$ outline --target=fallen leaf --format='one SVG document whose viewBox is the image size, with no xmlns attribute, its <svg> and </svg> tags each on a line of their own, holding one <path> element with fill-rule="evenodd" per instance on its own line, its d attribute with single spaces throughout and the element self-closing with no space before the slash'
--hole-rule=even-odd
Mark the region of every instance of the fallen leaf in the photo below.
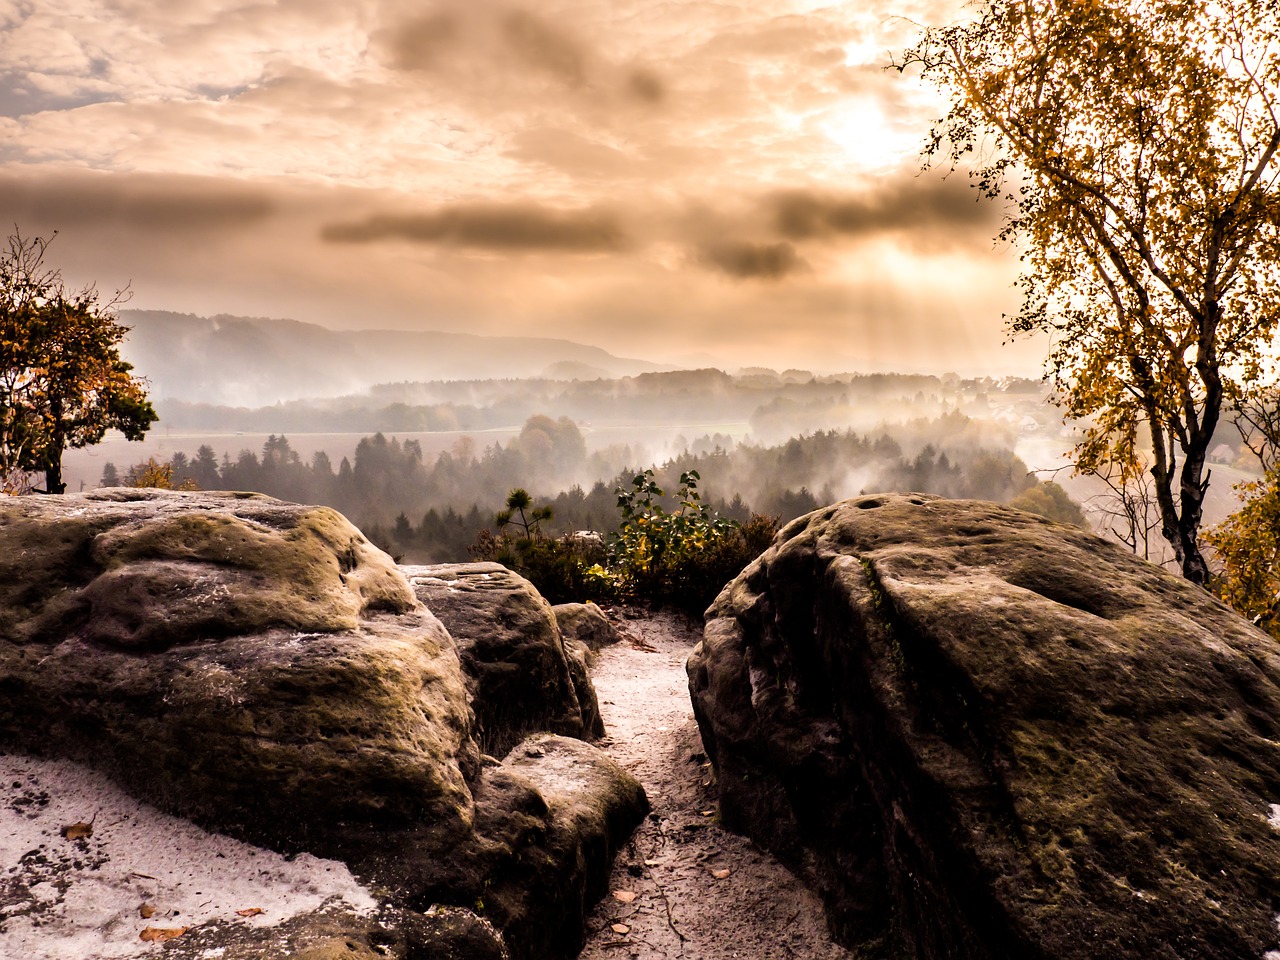
<svg viewBox="0 0 1280 960">
<path fill-rule="evenodd" d="M 714 815 L 715 811 L 714 809 L 708 809 L 706 810 L 700 811 L 700 815 L 705 817 L 706 816 L 710 816 Z"/>
<path fill-rule="evenodd" d="M 629 933 L 631 928 L 628 925 L 620 923 L 611 924 L 611 930 L 615 933 L 621 935 Z"/>
<path fill-rule="evenodd" d="M 663 861 L 655 859 L 648 859 L 644 860 L 644 866 L 652 867 L 662 865 Z"/>
<path fill-rule="evenodd" d="M 626 890 L 614 890 L 611 895 L 617 900 L 621 902 L 628 903 L 632 902 L 636 896 L 635 892 Z"/>
<path fill-rule="evenodd" d="M 93 823 L 80 821 L 69 825 L 66 825 L 61 828 L 61 836 L 71 841 L 92 837 L 93 833 Z"/>
<path fill-rule="evenodd" d="M 730 869 L 719 869 L 711 871 L 713 877 L 717 879 L 726 879 L 730 874 Z"/>
<path fill-rule="evenodd" d="M 255 907 L 235 911 L 238 916 L 245 917 L 255 916 L 263 913 L 264 912 L 262 908 Z"/>
<path fill-rule="evenodd" d="M 150 903 L 144 903 L 139 906 L 139 916 L 144 919 L 149 919 L 155 915 L 157 909 L 155 905 Z"/>
<path fill-rule="evenodd" d="M 189 927 L 169 928 L 160 928 L 147 926 L 141 933 L 140 937 L 143 941 L 160 943 L 177 938 L 183 935 L 188 931 Z"/>
</svg>

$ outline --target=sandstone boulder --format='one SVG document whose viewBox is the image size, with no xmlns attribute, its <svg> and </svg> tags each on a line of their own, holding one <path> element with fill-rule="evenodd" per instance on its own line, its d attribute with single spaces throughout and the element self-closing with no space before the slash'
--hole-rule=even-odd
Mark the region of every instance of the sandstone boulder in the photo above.
<svg viewBox="0 0 1280 960">
<path fill-rule="evenodd" d="M 774 546 L 720 593 L 688 666 L 695 714 L 718 774 L 722 820 L 785 857 L 822 891 L 833 928 L 849 944 L 877 955 L 994 960 L 998 958 L 1241 960 L 1277 949 L 1280 868 L 1280 653 L 1276 644 L 1203 591 L 1083 531 L 989 504 L 884 494 L 820 510 L 785 527 Z"/>
<path fill-rule="evenodd" d="M 221 831 L 280 850 L 336 856 L 384 893 L 393 928 L 320 917 L 287 932 L 300 955 L 369 951 L 406 958 L 435 954 L 469 960 L 568 956 L 580 941 L 583 899 L 598 895 L 595 880 L 645 812 L 641 786 L 588 744 L 530 746 L 503 765 L 483 766 L 458 647 L 391 560 L 333 510 L 285 503 L 256 495 L 111 489 L 86 495 L 0 499 L 0 748 L 77 759 L 106 772 L 137 797 Z M 264 940 L 223 943 L 230 955 L 274 956 Z M 561 648 L 565 713 L 582 719 Z M 478 876 L 481 890 L 503 886 L 492 908 L 471 890 Z M 502 605 L 505 595 L 474 590 L 472 601 Z M 565 755 L 583 772 L 574 779 L 565 771 Z M 510 606 L 486 615 L 500 622 Z"/>
<path fill-rule="evenodd" d="M 598 651 L 604 647 L 618 642 L 622 639 L 617 629 L 597 604 L 590 602 L 585 603 L 568 603 L 554 605 L 552 609 L 561 633 L 566 643 L 573 641 L 580 642 L 593 651 Z"/>
<path fill-rule="evenodd" d="M 74 758 L 106 770 L 135 795 L 218 828 L 279 848 L 303 843 L 316 852 L 335 853 L 345 830 L 428 823 L 449 832 L 470 830 L 472 807 L 469 785 L 479 770 L 463 676 L 446 630 L 417 601 L 393 563 L 335 511 L 251 496 L 122 490 L 84 496 L 8 498 L 0 509 L 0 739 L 8 746 Z"/>
<path fill-rule="evenodd" d="M 597 739 L 605 735 L 605 729 L 596 691 L 590 677 L 589 669 L 596 655 L 594 650 L 577 640 L 565 640 L 564 645 L 565 653 L 572 682 L 579 701 L 584 732 L 587 739 Z"/>
<path fill-rule="evenodd" d="M 527 579 L 495 562 L 401 567 L 419 598 L 444 624 L 456 642 L 464 670 L 473 682 L 477 737 L 485 753 L 501 756 L 528 734 L 545 731 L 578 738 L 602 735 L 594 693 L 585 672 L 572 668 L 552 608 Z"/>
<path fill-rule="evenodd" d="M 500 930 L 468 909 L 436 905 L 427 915 L 388 906 L 371 916 L 329 906 L 270 927 L 252 927 L 234 918 L 192 926 L 182 937 L 165 943 L 162 954 L 168 960 L 379 960 L 422 960 L 426 958 L 447 958 L 451 960 L 511 960 Z"/>
<path fill-rule="evenodd" d="M 541 733 L 521 742 L 499 765 L 488 768 L 476 791 L 476 830 L 457 844 L 440 845 L 434 836 L 405 837 L 391 858 L 370 845 L 371 856 L 352 865 L 356 871 L 409 892 L 405 902 L 413 909 L 426 910 L 434 903 L 466 904 L 504 933 L 516 958 L 574 957 L 582 947 L 583 924 L 590 906 L 605 892 L 610 863 L 649 808 L 642 786 L 600 750 L 576 739 Z M 565 918 L 561 923 L 547 924 L 547 917 Z"/>
</svg>

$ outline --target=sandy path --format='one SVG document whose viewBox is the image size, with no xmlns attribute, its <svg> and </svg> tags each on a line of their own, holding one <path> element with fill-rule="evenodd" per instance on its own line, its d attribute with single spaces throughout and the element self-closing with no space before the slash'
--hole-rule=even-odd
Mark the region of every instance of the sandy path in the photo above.
<svg viewBox="0 0 1280 960">
<path fill-rule="evenodd" d="M 700 632 L 681 618 L 663 614 L 619 622 L 633 640 L 602 650 L 592 673 L 609 737 L 598 744 L 645 784 L 653 812 L 616 860 L 608 894 L 591 915 L 583 960 L 686 958 L 693 960 L 849 960 L 851 954 L 832 942 L 825 929 L 820 901 L 775 860 L 743 838 L 720 829 L 715 817 L 715 790 L 689 703 L 684 663 Z"/>
</svg>

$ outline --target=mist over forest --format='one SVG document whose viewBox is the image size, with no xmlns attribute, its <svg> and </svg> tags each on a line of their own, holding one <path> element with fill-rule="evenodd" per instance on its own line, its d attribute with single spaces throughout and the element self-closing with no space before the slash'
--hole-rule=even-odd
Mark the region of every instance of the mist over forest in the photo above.
<svg viewBox="0 0 1280 960">
<path fill-rule="evenodd" d="M 1020 433 L 1052 428 L 1053 414 L 1044 406 L 1039 383 L 915 375 L 830 375 L 753 368 L 733 376 L 714 369 L 639 374 L 633 377 L 564 382 L 547 379 L 408 382 L 380 385 L 363 394 L 253 408 L 161 401 L 162 423 L 192 441 L 165 440 L 168 450 L 105 465 L 92 483 L 136 482 L 139 461 L 153 456 L 171 468 L 173 482 L 208 489 L 251 489 L 294 501 L 328 503 L 346 514 L 381 545 L 410 562 L 459 561 L 517 485 L 555 510 L 545 532 L 609 531 L 616 521 L 616 492 L 638 471 L 654 466 L 663 489 L 672 492 L 682 471 L 698 470 L 706 500 L 723 516 L 743 522 L 754 512 L 786 521 L 835 500 L 867 492 L 901 490 L 1011 502 L 1058 519 L 1081 523 L 1082 513 L 1057 484 L 1042 482 L 1014 452 Z M 273 432 L 252 448 L 227 432 Z M 358 437 L 349 453 L 334 445 L 343 431 Z"/>
<path fill-rule="evenodd" d="M 721 516 L 745 522 L 754 512 L 783 522 L 839 499 L 871 492 L 907 491 L 992 500 L 1107 532 L 1111 522 L 1106 489 L 1059 468 L 1075 437 L 1039 380 L 911 373 L 832 373 L 770 368 L 662 370 L 565 341 L 407 336 L 396 349 L 379 334 L 344 334 L 305 324 L 231 317 L 205 318 L 140 312 L 129 316 L 131 349 L 161 380 L 154 392 L 160 424 L 141 445 L 118 441 L 68 455 L 67 477 L 82 487 L 138 482 L 149 460 L 170 469 L 174 485 L 253 490 L 290 500 L 328 504 L 343 512 L 389 552 L 413 562 L 464 561 L 481 528 L 490 527 L 511 488 L 522 487 L 554 513 L 543 529 L 551 536 L 586 529 L 608 534 L 617 523 L 617 491 L 649 467 L 669 495 L 686 469 L 699 471 L 703 496 Z M 1227 431 L 1215 457 L 1220 469 L 1251 471 L 1248 455 Z M 342 387 L 417 368 L 438 370 L 453 363 L 456 376 L 376 381 L 349 391 Z M 535 370 L 534 375 L 467 377 L 486 363 L 494 370 Z M 1226 495 L 1209 510 L 1225 516 L 1233 504 Z M 273 403 L 252 403 L 275 389 Z"/>
</svg>

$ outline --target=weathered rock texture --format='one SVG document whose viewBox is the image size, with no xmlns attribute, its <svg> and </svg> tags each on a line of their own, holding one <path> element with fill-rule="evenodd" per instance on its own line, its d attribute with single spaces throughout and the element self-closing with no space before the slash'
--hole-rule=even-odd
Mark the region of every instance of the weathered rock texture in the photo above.
<svg viewBox="0 0 1280 960">
<path fill-rule="evenodd" d="M 570 955 L 581 935 L 581 903 L 646 808 L 640 785 L 595 749 L 578 743 L 584 795 L 565 800 L 559 748 L 542 749 L 548 770 L 529 772 L 528 752 L 503 765 L 483 769 L 467 685 L 454 641 L 391 560 L 329 508 L 296 506 L 256 495 L 115 490 L 80 496 L 9 498 L 0 501 L 0 747 L 68 757 L 105 770 L 136 796 L 230 834 L 283 850 L 303 850 L 346 860 L 360 875 L 380 878 L 413 923 L 398 935 L 411 956 L 416 942 L 479 957 L 484 926 L 424 913 L 435 902 L 489 916 L 470 886 L 519 888 L 522 877 L 540 885 L 553 875 L 561 885 L 554 897 L 541 889 L 528 893 L 538 915 L 523 913 L 518 895 L 507 893 L 494 923 L 515 958 Z M 561 651 L 562 686 L 526 730 L 558 716 L 582 716 Z M 511 840 L 507 823 L 529 812 L 528 837 Z M 599 812 L 594 822 L 556 812 L 581 805 Z M 463 849 L 485 852 L 482 865 L 446 855 Z M 501 597 L 473 591 L 471 602 L 500 604 Z M 536 855 L 540 869 L 532 872 L 524 858 Z M 506 784 L 523 784 L 517 797 Z"/>
<path fill-rule="evenodd" d="M 500 757 L 531 732 L 547 731 L 579 739 L 604 735 L 595 695 L 584 669 L 568 657 L 552 608 L 527 579 L 495 562 L 402 567 L 419 599 L 439 617 L 456 641 L 463 668 L 474 684 L 477 738 L 485 752 Z"/>
<path fill-rule="evenodd" d="M 430 823 L 470 829 L 470 789 L 478 768 L 464 681 L 446 631 L 417 601 L 393 563 L 338 514 L 326 508 L 304 508 L 267 498 L 118 492 L 81 497 L 8 499 L 0 515 L 0 734 L 9 745 L 57 753 L 107 769 L 134 794 L 220 828 L 234 827 L 274 846 L 299 841 L 299 827 L 325 831 L 313 841 L 322 849 L 348 826 Z"/>
<path fill-rule="evenodd" d="M 1086 533 L 992 504 L 886 494 L 849 501 L 792 522 L 767 552 L 719 595 L 688 666 L 695 713 L 719 775 L 722 820 L 790 860 L 822 890 L 834 930 L 848 942 L 878 955 L 993 960 L 1256 958 L 1278 946 L 1275 915 L 1280 905 L 1280 836 L 1271 804 L 1280 802 L 1280 655 L 1274 642 L 1197 588 Z"/>
<path fill-rule="evenodd" d="M 598 651 L 604 647 L 618 642 L 622 639 L 617 629 L 597 604 L 592 602 L 558 604 L 551 607 L 562 635 L 566 642 L 577 641 L 594 651 Z"/>
<path fill-rule="evenodd" d="M 450 844 L 435 843 L 433 837 L 406 837 L 392 858 L 373 855 L 356 866 L 376 881 L 405 887 L 407 877 L 416 890 L 407 905 L 423 911 L 435 903 L 469 904 L 502 931 L 521 956 L 533 958 L 574 956 L 581 949 L 583 924 L 589 907 L 605 892 L 609 864 L 649 807 L 641 786 L 601 751 L 576 739 L 544 734 L 530 737 L 512 750 L 501 765 L 489 769 L 476 791 L 476 828 L 472 835 Z M 560 923 L 546 923 L 548 917 L 563 918 Z"/>
</svg>

